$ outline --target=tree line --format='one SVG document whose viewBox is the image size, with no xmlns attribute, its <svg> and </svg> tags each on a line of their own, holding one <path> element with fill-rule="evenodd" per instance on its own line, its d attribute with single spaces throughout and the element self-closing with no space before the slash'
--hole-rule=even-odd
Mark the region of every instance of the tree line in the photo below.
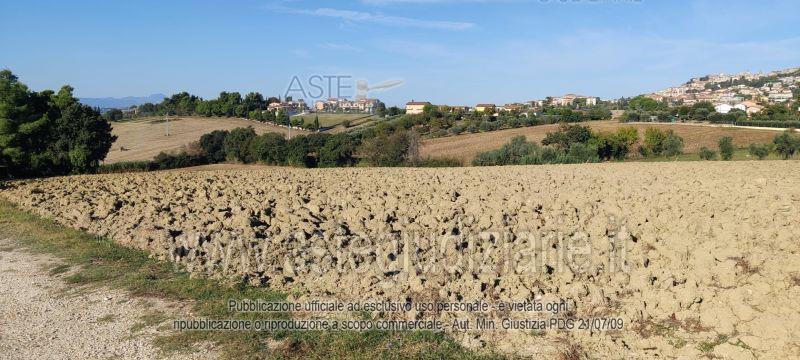
<svg viewBox="0 0 800 360">
<path fill-rule="evenodd" d="M 275 97 L 266 98 L 258 92 L 247 93 L 244 97 L 238 92 L 230 92 L 222 91 L 216 99 L 207 100 L 183 91 L 166 98 L 159 104 L 147 103 L 134 107 L 138 116 L 171 116 L 232 117 L 245 118 L 258 121 L 274 123 L 279 125 L 299 127 L 309 130 L 320 130 L 320 124 L 317 117 L 315 121 L 307 123 L 301 118 L 291 119 L 288 113 L 281 110 L 275 112 L 267 110 L 270 104 L 282 102 L 279 98 Z M 375 109 L 378 116 L 392 116 L 400 114 L 401 110 L 396 107 L 388 108 L 380 101 Z M 124 117 L 123 112 L 117 109 L 113 109 L 104 114 L 109 121 L 121 121 Z"/>
<path fill-rule="evenodd" d="M 717 112 L 715 106 L 711 103 L 706 101 L 698 102 L 690 106 L 686 105 L 670 106 L 664 102 L 660 102 L 644 96 L 639 96 L 629 100 L 627 109 L 620 120 L 624 122 L 655 121 L 659 122 L 690 121 L 708 122 L 718 124 L 731 124 L 743 126 L 750 126 L 796 128 L 800 128 L 800 114 L 796 111 L 800 105 L 800 93 L 796 102 L 788 104 L 765 104 L 762 111 L 750 116 L 744 111 L 740 109 L 733 109 L 725 114 Z"/>
<path fill-rule="evenodd" d="M 534 142 L 530 142 L 523 136 L 514 137 L 511 142 L 497 150 L 479 153 L 473 161 L 474 166 L 522 165 L 561 164 L 590 163 L 607 160 L 620 160 L 625 159 L 638 139 L 638 131 L 632 127 L 623 127 L 612 133 L 602 133 L 594 132 L 587 126 L 562 124 L 558 131 L 548 134 L 542 141 L 540 146 Z"/>
<path fill-rule="evenodd" d="M 640 144 L 637 130 L 632 127 L 624 127 L 610 133 L 600 133 L 591 131 L 587 126 L 564 124 L 557 131 L 547 134 L 540 145 L 521 136 L 516 137 L 499 149 L 480 153 L 475 158 L 471 164 L 476 166 L 563 164 L 592 163 L 604 161 L 619 161 L 627 159 L 635 150 L 642 158 L 675 158 L 683 153 L 684 139 L 670 130 L 665 131 L 657 128 L 647 128 Z M 772 152 L 786 160 L 800 152 L 800 136 L 789 130 L 776 135 L 772 144 L 752 143 L 747 149 L 751 156 L 763 160 Z M 732 137 L 726 136 L 718 140 L 718 152 L 705 147 L 700 149 L 699 156 L 701 160 L 716 160 L 718 155 L 721 160 L 732 160 L 736 151 Z"/>
<path fill-rule="evenodd" d="M 172 153 L 162 152 L 153 159 L 148 161 L 126 162 L 104 165 L 100 169 L 101 173 L 162 170 L 228 162 L 311 168 L 321 168 L 363 166 L 395 167 L 400 166 L 459 166 L 455 160 L 423 160 L 419 158 L 419 135 L 412 131 L 399 131 L 367 139 L 349 134 L 337 134 L 317 133 L 295 136 L 287 140 L 282 134 L 274 133 L 257 134 L 252 127 L 243 127 L 230 130 L 216 130 L 203 135 L 199 140 Z"/>
</svg>

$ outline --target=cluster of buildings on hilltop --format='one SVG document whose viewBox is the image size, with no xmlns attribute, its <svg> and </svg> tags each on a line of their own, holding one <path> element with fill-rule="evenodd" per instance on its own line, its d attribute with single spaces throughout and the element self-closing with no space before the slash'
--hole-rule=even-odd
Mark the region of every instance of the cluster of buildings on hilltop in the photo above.
<svg viewBox="0 0 800 360">
<path fill-rule="evenodd" d="M 295 100 L 289 98 L 269 104 L 267 110 L 276 113 L 283 112 L 291 116 L 294 115 L 312 112 L 349 112 L 374 113 L 381 101 L 377 99 L 371 99 L 361 98 L 352 100 L 344 98 L 332 98 L 325 101 L 316 101 L 313 108 L 309 108 L 307 104 L 303 99 Z"/>
<path fill-rule="evenodd" d="M 584 96 L 573 94 L 568 94 L 558 97 L 551 97 L 541 100 L 534 100 L 523 103 L 511 103 L 499 106 L 491 103 L 484 103 L 478 104 L 473 107 L 467 106 L 439 105 L 438 107 L 442 110 L 485 113 L 488 112 L 519 111 L 526 115 L 530 111 L 534 111 L 545 106 L 559 106 L 563 107 L 578 106 L 594 106 L 598 104 L 600 98 Z M 433 105 L 429 102 L 412 101 L 406 104 L 406 114 L 419 114 L 423 113 L 425 106 Z"/>
<path fill-rule="evenodd" d="M 318 112 L 335 112 L 340 111 L 347 112 L 351 112 L 374 113 L 381 102 L 377 99 L 359 98 L 354 100 L 343 98 L 331 98 L 326 101 L 315 101 L 314 110 Z"/>
<path fill-rule="evenodd" d="M 290 98 L 286 98 L 288 99 L 278 102 L 274 102 L 269 104 L 267 110 L 277 114 L 278 112 L 282 112 L 288 115 L 294 115 L 308 112 L 308 107 L 305 101 L 302 99 L 295 101 Z"/>
<path fill-rule="evenodd" d="M 701 102 L 709 102 L 715 105 L 719 113 L 727 113 L 734 109 L 740 109 L 752 115 L 760 112 L 763 108 L 762 104 L 775 104 L 790 103 L 794 97 L 794 93 L 800 86 L 800 67 L 786 70 L 755 74 L 747 72 L 731 75 L 723 74 L 694 78 L 685 84 L 677 87 L 673 87 L 647 95 L 651 98 L 658 101 L 665 101 L 673 105 L 691 105 Z M 774 81 L 757 81 L 768 78 L 774 78 Z M 756 84 L 759 86 L 752 86 L 748 84 Z"/>
</svg>

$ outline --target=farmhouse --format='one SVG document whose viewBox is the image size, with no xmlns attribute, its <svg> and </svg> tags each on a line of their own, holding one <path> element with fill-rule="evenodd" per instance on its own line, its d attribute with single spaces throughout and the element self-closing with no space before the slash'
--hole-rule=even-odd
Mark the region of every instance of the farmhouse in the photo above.
<svg viewBox="0 0 800 360">
<path fill-rule="evenodd" d="M 496 107 L 496 105 L 494 104 L 477 104 L 475 108 L 476 112 L 486 112 L 491 110 L 492 112 Z"/>
<path fill-rule="evenodd" d="M 406 114 L 412 114 L 410 115 L 418 114 L 422 114 L 425 106 L 430 105 L 432 104 L 429 102 L 417 102 L 412 100 L 412 101 L 407 103 L 406 106 Z"/>
</svg>

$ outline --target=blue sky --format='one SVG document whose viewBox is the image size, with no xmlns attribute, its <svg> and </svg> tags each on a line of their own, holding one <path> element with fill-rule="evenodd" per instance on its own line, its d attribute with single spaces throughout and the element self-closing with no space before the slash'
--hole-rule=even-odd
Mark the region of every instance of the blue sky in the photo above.
<svg viewBox="0 0 800 360">
<path fill-rule="evenodd" d="M 295 75 L 305 82 L 311 75 L 347 75 L 374 84 L 389 80 L 404 80 L 403 86 L 374 95 L 393 105 L 413 99 L 458 105 L 523 101 L 571 92 L 608 98 L 641 94 L 681 83 L 693 76 L 719 72 L 763 71 L 800 66 L 800 0 L 775 1 L 559 0 L 371 0 L 330 1 L 294 0 L 278 1 L 106 1 L 22 1 L 0 0 L 0 67 L 10 69 L 35 90 L 71 84 L 80 97 L 135 96 L 186 91 L 211 99 L 222 90 L 246 92 L 258 91 L 270 96 L 284 93 Z"/>
</svg>

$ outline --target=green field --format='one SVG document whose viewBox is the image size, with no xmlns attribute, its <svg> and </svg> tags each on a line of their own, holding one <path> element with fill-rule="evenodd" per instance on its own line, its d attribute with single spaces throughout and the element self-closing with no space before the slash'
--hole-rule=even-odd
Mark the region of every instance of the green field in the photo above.
<svg viewBox="0 0 800 360">
<path fill-rule="evenodd" d="M 292 117 L 292 120 L 298 119 L 303 119 L 304 123 L 308 124 L 312 124 L 317 116 L 319 117 L 320 125 L 321 127 L 326 128 L 334 127 L 339 125 L 346 121 L 350 121 L 351 125 L 356 125 L 374 117 L 375 115 L 359 113 L 310 113 L 312 114 L 297 115 Z"/>
</svg>

